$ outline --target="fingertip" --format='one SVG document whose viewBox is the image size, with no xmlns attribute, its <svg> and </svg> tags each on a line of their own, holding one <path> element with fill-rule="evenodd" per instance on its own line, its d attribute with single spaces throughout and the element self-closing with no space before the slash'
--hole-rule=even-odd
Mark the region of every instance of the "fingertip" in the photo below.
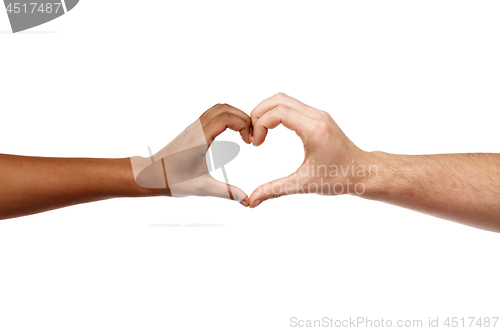
<svg viewBox="0 0 500 331">
<path fill-rule="evenodd" d="M 261 204 L 264 200 L 264 198 L 253 194 L 252 193 L 249 203 L 250 208 L 255 208 Z"/>
<path fill-rule="evenodd" d="M 253 145 L 255 146 L 259 146 L 265 141 L 267 134 L 268 133 L 266 128 L 261 127 L 257 127 L 256 129 L 255 127 L 252 135 L 253 141 Z"/>
<path fill-rule="evenodd" d="M 240 136 L 241 134 L 242 139 L 246 144 L 250 144 L 250 139 L 249 134 L 243 131 L 240 131 Z"/>
<path fill-rule="evenodd" d="M 259 193 L 261 189 L 261 187 L 259 187 L 253 192 L 249 198 L 249 206 L 250 208 L 254 208 L 258 206 L 262 201 L 263 199 L 263 197 L 259 195 Z M 260 200 L 260 202 L 258 203 L 256 202 Z"/>
<path fill-rule="evenodd" d="M 258 199 L 260 200 L 255 200 L 252 205 L 251 208 L 255 208 L 260 205 L 263 201 L 264 200 Z"/>
<path fill-rule="evenodd" d="M 244 199 L 239 202 L 239 203 L 245 207 L 249 207 L 250 203 L 250 201 L 248 197 L 246 196 Z"/>
<path fill-rule="evenodd" d="M 253 140 L 253 145 L 256 147 L 260 146 L 263 142 L 263 141 L 260 142 L 256 140 Z"/>
<path fill-rule="evenodd" d="M 235 186 L 231 185 L 229 185 L 232 195 L 232 200 L 234 200 L 246 207 L 250 205 L 250 200 L 246 193 L 239 188 Z"/>
</svg>

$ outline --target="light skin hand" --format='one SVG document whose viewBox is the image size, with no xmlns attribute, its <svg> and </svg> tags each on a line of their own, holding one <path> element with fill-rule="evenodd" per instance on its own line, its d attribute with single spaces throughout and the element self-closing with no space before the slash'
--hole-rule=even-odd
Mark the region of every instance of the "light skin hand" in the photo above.
<svg viewBox="0 0 500 331">
<path fill-rule="evenodd" d="M 354 145 L 345 135 L 328 114 L 308 106 L 281 93 L 260 103 L 251 113 L 253 128 L 253 142 L 255 146 L 261 146 L 269 130 L 281 124 L 297 133 L 304 143 L 305 160 L 296 172 L 289 176 L 260 186 L 250 195 L 250 206 L 255 207 L 265 200 L 289 194 L 306 193 L 332 194 L 331 187 L 335 188 L 333 194 L 337 194 L 343 188 L 342 194 L 352 194 L 368 199 L 385 202 L 482 229 L 500 232 L 500 154 L 482 153 L 466 154 L 412 155 L 397 155 L 381 152 L 365 152 Z M 355 169 L 354 173 L 346 169 Z"/>
<path fill-rule="evenodd" d="M 269 130 L 274 128 L 281 124 L 294 131 L 302 140 L 304 147 L 305 157 L 301 166 L 292 174 L 287 177 L 275 180 L 258 187 L 252 194 L 250 198 L 250 206 L 255 207 L 265 200 L 291 194 L 306 193 L 316 193 L 326 195 L 335 195 L 353 192 L 356 183 L 350 170 L 356 162 L 360 162 L 364 154 L 342 131 L 328 113 L 311 107 L 297 100 L 282 93 L 280 93 L 263 101 L 252 111 L 251 115 L 253 126 L 253 145 L 258 146 L 264 142 Z"/>
</svg>

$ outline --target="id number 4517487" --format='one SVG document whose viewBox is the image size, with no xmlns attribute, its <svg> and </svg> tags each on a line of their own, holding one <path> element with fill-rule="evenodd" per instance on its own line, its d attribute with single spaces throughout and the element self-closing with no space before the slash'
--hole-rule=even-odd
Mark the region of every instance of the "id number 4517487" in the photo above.
<svg viewBox="0 0 500 331">
<path fill-rule="evenodd" d="M 490 327 L 492 328 L 496 327 L 499 317 L 460 317 L 462 318 L 456 317 L 447 317 L 442 325 L 453 328 L 458 327 L 481 327 L 486 328 Z"/>
<path fill-rule="evenodd" d="M 8 13 L 21 14 L 41 14 L 46 13 L 48 14 L 57 13 L 62 10 L 62 6 L 61 2 L 58 3 L 42 2 L 40 3 L 9 3 L 6 9 Z"/>
</svg>

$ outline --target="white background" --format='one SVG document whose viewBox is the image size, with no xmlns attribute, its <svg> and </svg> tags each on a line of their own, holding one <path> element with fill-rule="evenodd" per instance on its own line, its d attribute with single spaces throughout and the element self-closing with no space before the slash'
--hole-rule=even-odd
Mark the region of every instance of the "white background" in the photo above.
<svg viewBox="0 0 500 331">
<path fill-rule="evenodd" d="M 229 103 L 248 113 L 263 99 L 281 91 L 331 114 L 344 131 L 361 149 L 410 154 L 457 152 L 500 152 L 498 124 L 500 105 L 500 4 L 495 1 L 344 1 L 224 2 L 83 0 L 69 14 L 25 33 L 11 34 L 6 12 L 0 9 L 0 153 L 77 157 L 124 157 L 147 154 L 147 145 L 158 151 L 214 103 Z M 254 211 L 226 200 L 209 198 L 146 198 L 103 201 L 0 222 L 0 330 L 290 330 L 290 317 L 303 319 L 365 317 L 373 319 L 424 319 L 438 317 L 498 316 L 500 236 L 396 207 L 349 196 L 327 197 L 312 195 L 286 197 L 266 202 Z M 230 181 L 250 194 L 261 183 L 290 174 L 300 165 L 304 154 L 298 136 L 281 127 L 270 132 L 265 144 L 258 148 L 243 144 L 236 132 L 225 132 L 219 139 L 241 143 L 240 155 L 226 167 Z M 205 224 L 197 227 L 173 225 Z"/>
</svg>

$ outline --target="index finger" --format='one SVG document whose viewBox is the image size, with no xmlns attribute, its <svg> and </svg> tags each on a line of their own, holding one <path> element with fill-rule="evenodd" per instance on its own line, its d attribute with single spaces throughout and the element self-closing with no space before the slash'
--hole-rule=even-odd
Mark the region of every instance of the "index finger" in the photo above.
<svg viewBox="0 0 500 331">
<path fill-rule="evenodd" d="M 238 117 L 247 122 L 250 123 L 250 117 L 245 113 L 239 109 L 228 104 L 217 104 L 203 113 L 200 117 L 200 120 L 203 126 L 207 124 L 215 118 L 225 113 L 228 113 Z"/>
<path fill-rule="evenodd" d="M 311 126 L 311 118 L 299 112 L 285 106 L 280 105 L 264 113 L 253 125 L 253 145 L 258 146 L 263 143 L 267 135 L 268 129 L 272 129 L 276 127 L 280 124 L 282 124 L 289 129 L 295 131 L 298 136 L 303 140 L 307 136 L 308 130 Z"/>
<path fill-rule="evenodd" d="M 294 110 L 306 116 L 313 117 L 317 117 L 320 111 L 303 103 L 298 100 L 283 93 L 279 93 L 264 100 L 257 105 L 251 113 L 252 122 L 255 122 L 259 118 L 272 109 L 280 105 L 285 106 Z"/>
</svg>

